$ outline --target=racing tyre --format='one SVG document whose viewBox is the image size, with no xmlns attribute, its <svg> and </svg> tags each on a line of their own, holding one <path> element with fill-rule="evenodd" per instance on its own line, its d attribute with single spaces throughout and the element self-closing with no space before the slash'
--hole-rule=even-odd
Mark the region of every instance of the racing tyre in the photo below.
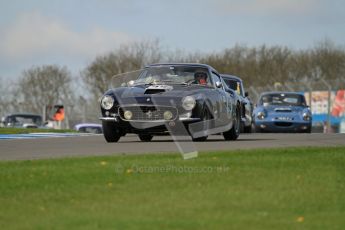
<svg viewBox="0 0 345 230">
<path fill-rule="evenodd" d="M 245 134 L 246 133 L 252 133 L 252 126 L 251 125 L 249 126 L 244 126 L 243 130 Z"/>
<path fill-rule="evenodd" d="M 202 121 L 210 120 L 210 116 L 211 118 L 210 114 L 206 108 L 203 113 L 203 117 Z M 208 136 L 201 136 L 203 137 L 193 138 L 192 136 L 192 140 L 195 142 L 202 142 L 207 140 Z M 204 129 L 208 129 L 208 127 L 204 127 Z"/>
<path fill-rule="evenodd" d="M 310 127 L 303 132 L 305 133 L 311 133 L 311 127 Z"/>
<path fill-rule="evenodd" d="M 193 141 L 196 142 L 202 142 L 207 140 L 208 136 L 203 136 L 205 137 L 192 138 Z"/>
<path fill-rule="evenodd" d="M 144 142 L 150 142 L 152 140 L 153 136 L 149 134 L 138 134 L 139 139 Z"/>
<path fill-rule="evenodd" d="M 120 138 L 122 135 L 122 133 L 114 123 L 110 122 L 102 121 L 103 134 L 106 141 L 109 142 L 118 142 Z"/>
<path fill-rule="evenodd" d="M 262 132 L 261 128 L 257 127 L 255 127 L 255 133 L 262 133 Z"/>
<path fill-rule="evenodd" d="M 241 117 L 240 110 L 238 107 L 236 110 L 236 117 L 233 123 L 233 127 L 228 131 L 223 133 L 224 139 L 227 140 L 235 140 L 239 137 L 241 125 Z"/>
</svg>

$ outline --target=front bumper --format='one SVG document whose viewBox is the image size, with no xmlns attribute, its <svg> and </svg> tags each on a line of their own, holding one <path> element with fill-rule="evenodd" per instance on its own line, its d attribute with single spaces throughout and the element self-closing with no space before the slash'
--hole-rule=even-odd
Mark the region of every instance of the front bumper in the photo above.
<svg viewBox="0 0 345 230">
<path fill-rule="evenodd" d="M 122 120 L 118 115 L 113 117 L 100 117 L 99 119 L 107 123 L 113 123 L 116 127 L 120 129 L 126 133 L 134 133 L 138 134 L 142 133 L 159 135 L 160 134 L 166 134 L 173 133 L 181 135 L 185 135 L 189 124 L 197 122 L 202 120 L 199 118 L 184 118 L 184 117 L 173 120 L 163 121 L 130 121 Z"/>
<path fill-rule="evenodd" d="M 256 120 L 254 124 L 255 124 L 255 129 L 260 131 L 267 132 L 283 132 L 281 133 L 288 132 L 292 133 L 299 132 L 306 132 L 310 130 L 311 128 L 311 122 L 307 121 L 269 121 L 265 120 L 261 121 Z"/>
<path fill-rule="evenodd" d="M 115 106 L 110 110 L 101 109 L 102 116 L 98 119 L 102 120 L 103 125 L 111 125 L 120 129 L 127 133 L 145 133 L 156 134 L 176 132 L 185 131 L 189 124 L 195 123 L 201 121 L 201 107 L 198 103 L 193 110 L 189 111 L 186 110 L 179 105 L 172 106 L 168 103 L 155 105 L 149 103 L 145 104 L 141 103 L 142 104 L 124 104 L 120 106 Z M 124 110 L 128 110 L 133 113 L 133 117 L 131 120 L 127 120 L 124 115 Z M 165 119 L 164 114 L 167 111 L 171 111 L 173 115 L 171 119 Z"/>
<path fill-rule="evenodd" d="M 123 121 L 119 116 L 115 116 L 111 117 L 99 117 L 99 120 L 113 122 L 120 122 L 120 120 Z M 178 121 L 183 122 L 194 122 L 202 120 L 199 118 L 193 118 L 179 117 Z M 170 121 L 168 120 L 166 121 L 127 121 L 125 122 L 142 123 L 153 123 L 151 124 L 158 123 L 165 123 Z M 175 120 L 170 120 L 173 121 Z"/>
</svg>

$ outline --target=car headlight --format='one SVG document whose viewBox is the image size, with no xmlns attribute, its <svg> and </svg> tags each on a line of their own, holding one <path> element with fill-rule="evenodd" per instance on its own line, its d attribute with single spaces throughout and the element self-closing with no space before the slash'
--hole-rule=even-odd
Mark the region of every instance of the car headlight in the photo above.
<svg viewBox="0 0 345 230">
<path fill-rule="evenodd" d="M 304 112 L 302 116 L 303 116 L 303 120 L 308 121 L 310 121 L 312 117 L 310 116 L 312 115 L 306 112 Z"/>
<path fill-rule="evenodd" d="M 167 120 L 171 120 L 173 117 L 173 115 L 171 111 L 165 111 L 163 115 L 164 119 Z"/>
<path fill-rule="evenodd" d="M 182 101 L 182 107 L 186 110 L 191 110 L 195 107 L 196 103 L 196 101 L 194 97 L 190 96 L 187 96 L 183 98 Z"/>
<path fill-rule="evenodd" d="M 101 107 L 106 110 L 108 110 L 112 108 L 114 104 L 114 98 L 112 96 L 106 95 L 101 99 Z"/>
<path fill-rule="evenodd" d="M 133 113 L 131 111 L 127 110 L 124 112 L 124 118 L 127 120 L 131 120 L 133 116 Z"/>
<path fill-rule="evenodd" d="M 259 113 L 258 111 L 257 117 L 258 119 L 263 120 L 266 116 L 265 112 L 260 111 Z"/>
</svg>

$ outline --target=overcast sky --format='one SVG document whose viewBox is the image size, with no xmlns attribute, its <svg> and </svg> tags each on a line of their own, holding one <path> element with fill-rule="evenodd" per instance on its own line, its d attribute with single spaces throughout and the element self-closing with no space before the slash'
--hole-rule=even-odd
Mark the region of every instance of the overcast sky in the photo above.
<svg viewBox="0 0 345 230">
<path fill-rule="evenodd" d="M 203 52 L 220 51 L 225 48 L 229 48 L 237 44 L 242 44 L 250 46 L 269 45 L 283 45 L 295 49 L 305 49 L 313 47 L 315 43 L 328 38 L 338 45 L 345 45 L 345 0 L 339 0 L 165 0 L 0 0 L 0 77 L 8 79 L 17 77 L 25 69 L 35 66 L 46 64 L 57 64 L 61 66 L 66 66 L 76 75 L 98 55 L 104 54 L 123 44 L 133 41 L 159 38 L 162 46 L 171 50 L 180 49 L 190 52 L 198 51 Z"/>
</svg>

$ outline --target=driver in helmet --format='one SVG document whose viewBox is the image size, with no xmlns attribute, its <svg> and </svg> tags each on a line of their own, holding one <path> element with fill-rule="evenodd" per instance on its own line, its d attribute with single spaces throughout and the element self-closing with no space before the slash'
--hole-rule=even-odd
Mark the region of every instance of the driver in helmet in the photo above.
<svg viewBox="0 0 345 230">
<path fill-rule="evenodd" d="M 197 84 L 206 85 L 207 83 L 207 74 L 204 72 L 196 72 L 194 75 L 195 83 Z"/>
</svg>

